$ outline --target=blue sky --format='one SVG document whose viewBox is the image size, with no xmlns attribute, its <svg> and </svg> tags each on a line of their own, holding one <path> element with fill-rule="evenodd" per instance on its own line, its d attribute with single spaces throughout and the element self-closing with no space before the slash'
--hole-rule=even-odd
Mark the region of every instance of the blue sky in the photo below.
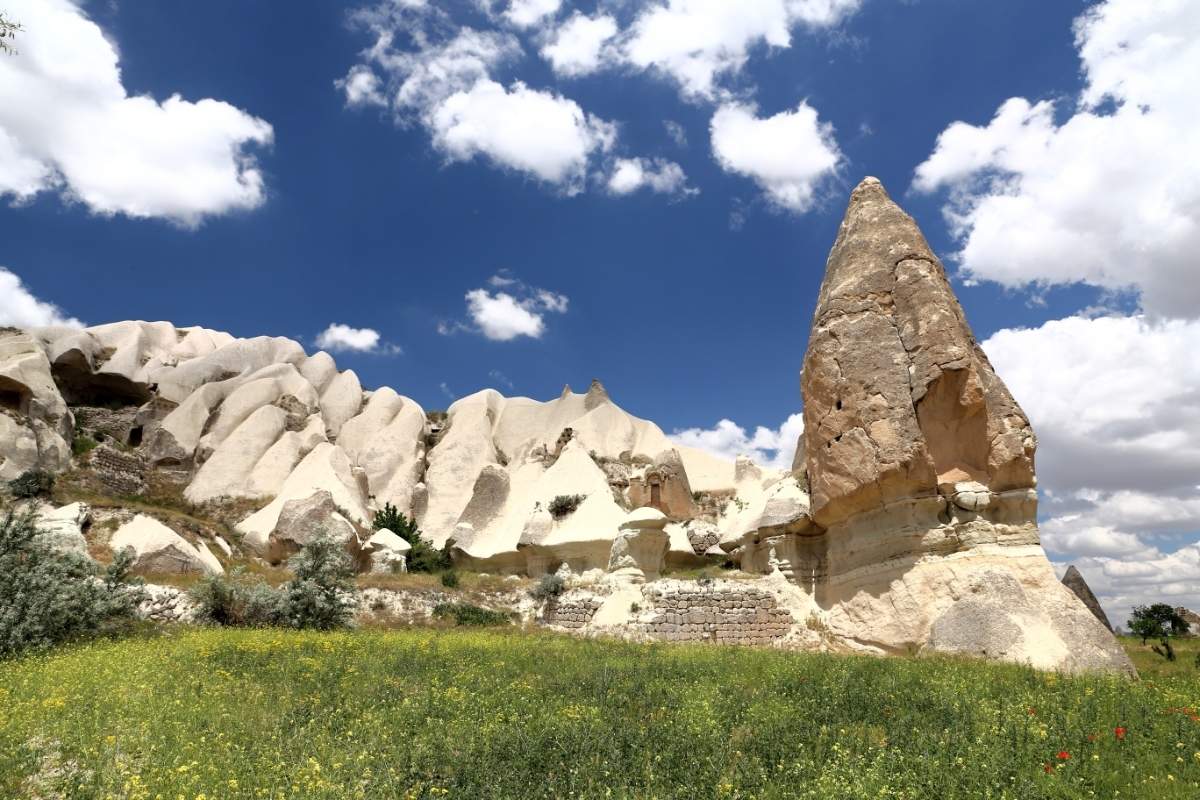
<svg viewBox="0 0 1200 800">
<path fill-rule="evenodd" d="M 57 314 L 93 323 L 134 318 L 297 338 L 310 348 L 331 323 L 346 326 L 337 360 L 371 385 L 391 385 L 431 409 L 485 386 L 544 399 L 598 377 L 624 408 L 721 452 L 779 444 L 785 421 L 800 408 L 798 376 L 822 272 L 850 188 L 866 174 L 878 176 L 946 258 L 969 321 L 1040 432 L 1046 543 L 1056 561 L 1078 560 L 1107 604 L 1124 609 L 1154 585 L 1200 604 L 1200 355 L 1200 289 L 1194 256 L 1200 222 L 1194 90 L 1176 75 L 1197 74 L 1200 14 L 1184 0 L 1083 2 L 922 0 L 748 0 L 738 7 L 709 0 L 562 2 L 555 0 L 390 0 L 355 4 L 14 0 L 10 15 L 25 24 L 16 55 L 0 59 L 0 260 L 11 290 L 0 320 L 33 325 Z M 568 42 L 563 33 L 576 21 L 613 34 L 598 48 Z M 1122 564 L 1150 564 L 1133 576 Z"/>
</svg>

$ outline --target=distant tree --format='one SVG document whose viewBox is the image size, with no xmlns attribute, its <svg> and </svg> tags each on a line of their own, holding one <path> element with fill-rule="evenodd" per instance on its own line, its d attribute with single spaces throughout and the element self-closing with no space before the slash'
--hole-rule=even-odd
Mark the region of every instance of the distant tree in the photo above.
<svg viewBox="0 0 1200 800">
<path fill-rule="evenodd" d="M 1189 623 L 1180 616 L 1176 609 L 1165 603 L 1157 603 L 1149 606 L 1137 606 L 1127 624 L 1132 634 L 1141 638 L 1143 645 L 1151 638 L 1160 639 L 1160 645 L 1154 647 L 1155 652 L 1172 661 L 1176 658 L 1169 638 L 1185 635 L 1189 630 Z"/>
<path fill-rule="evenodd" d="M 451 568 L 450 556 L 444 549 L 440 551 L 431 546 L 422 536 L 415 519 L 404 514 L 390 503 L 385 503 L 384 508 L 375 514 L 371 525 L 374 530 L 387 529 L 404 539 L 412 548 L 407 557 L 407 569 L 412 572 L 435 572 Z"/>
<path fill-rule="evenodd" d="M 23 31 L 22 25 L 8 18 L 4 11 L 0 11 L 0 53 L 8 54 L 12 55 L 18 53 L 14 47 L 11 40 L 15 40 L 15 33 Z"/>
</svg>

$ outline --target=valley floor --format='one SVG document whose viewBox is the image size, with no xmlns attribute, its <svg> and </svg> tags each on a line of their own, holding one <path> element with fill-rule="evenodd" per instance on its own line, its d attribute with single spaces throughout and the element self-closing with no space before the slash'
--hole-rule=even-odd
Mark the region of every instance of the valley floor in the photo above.
<svg viewBox="0 0 1200 800">
<path fill-rule="evenodd" d="M 1141 682 L 1112 677 L 1065 678 L 1019 667 L 948 659 L 881 659 L 706 646 L 641 645 L 538 633 L 419 629 L 318 634 L 279 630 L 179 629 L 131 639 L 101 642 L 0 664 L 0 796 L 7 798 L 101 798 L 213 800 L 217 798 L 807 798 L 1197 798 L 1200 794 L 1200 679 L 1194 644 L 1181 646 L 1179 660 L 1169 666 L 1134 640 L 1125 640 L 1143 672 Z"/>
</svg>

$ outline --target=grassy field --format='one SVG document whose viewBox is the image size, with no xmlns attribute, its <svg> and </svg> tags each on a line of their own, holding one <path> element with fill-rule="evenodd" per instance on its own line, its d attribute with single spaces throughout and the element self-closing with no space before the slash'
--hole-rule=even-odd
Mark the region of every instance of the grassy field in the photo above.
<svg viewBox="0 0 1200 800">
<path fill-rule="evenodd" d="M 100 798 L 212 800 L 219 798 L 871 798 L 1200 798 L 1200 677 L 1190 651 L 1167 668 L 1135 653 L 1148 679 L 1062 678 L 1017 667 L 938 659 L 871 659 L 716 647 L 646 646 L 527 633 L 416 630 L 335 634 L 197 629 L 71 648 L 54 654 L 0 664 L 0 796 L 18 798 Z"/>
</svg>

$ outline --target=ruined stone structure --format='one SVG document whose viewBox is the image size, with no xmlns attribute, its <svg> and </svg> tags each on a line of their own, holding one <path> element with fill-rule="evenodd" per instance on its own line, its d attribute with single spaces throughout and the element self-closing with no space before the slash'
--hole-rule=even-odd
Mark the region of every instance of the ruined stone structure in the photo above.
<svg viewBox="0 0 1200 800">
<path fill-rule="evenodd" d="M 764 645 L 777 641 L 787 635 L 797 621 L 785 610 L 777 607 L 776 599 L 770 594 L 753 586 L 740 586 L 726 582 L 699 583 L 689 587 L 680 587 L 676 581 L 670 588 L 646 587 L 643 594 L 654 615 L 649 619 L 638 623 L 641 630 L 655 638 L 669 641 Z"/>
</svg>

